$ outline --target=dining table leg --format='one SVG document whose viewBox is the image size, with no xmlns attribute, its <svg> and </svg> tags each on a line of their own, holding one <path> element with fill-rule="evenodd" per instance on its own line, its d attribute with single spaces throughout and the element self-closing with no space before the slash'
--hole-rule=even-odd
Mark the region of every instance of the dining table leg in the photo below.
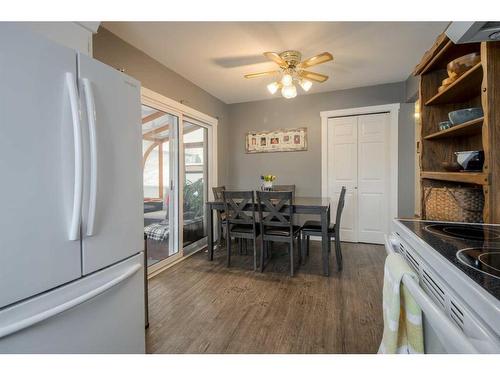
<svg viewBox="0 0 500 375">
<path fill-rule="evenodd" d="M 213 212 L 210 206 L 207 206 L 208 215 L 207 216 L 207 240 L 208 254 L 208 258 L 211 262 L 213 259 L 213 251 L 214 253 L 213 244 L 213 216 Z"/>
<path fill-rule="evenodd" d="M 328 210 L 322 210 L 321 215 L 321 225 L 322 239 L 321 243 L 322 247 L 322 254 L 323 272 L 324 276 L 329 276 L 329 264 L 328 243 L 329 239 L 328 234 Z"/>
</svg>

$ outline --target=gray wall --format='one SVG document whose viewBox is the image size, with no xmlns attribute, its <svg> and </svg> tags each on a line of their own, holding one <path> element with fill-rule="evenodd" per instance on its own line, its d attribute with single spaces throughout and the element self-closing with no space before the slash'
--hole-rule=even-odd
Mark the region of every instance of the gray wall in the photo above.
<svg viewBox="0 0 500 375">
<path fill-rule="evenodd" d="M 227 148 L 227 136 L 229 132 L 228 105 L 218 99 L 194 84 L 121 39 L 101 26 L 93 38 L 93 54 L 95 58 L 117 69 L 124 69 L 125 73 L 141 81 L 142 86 L 159 93 L 171 99 L 178 101 L 213 117 L 218 118 L 218 146 L 221 151 Z M 229 158 L 219 157 L 218 166 L 219 184 L 226 184 L 228 180 L 228 164 Z"/>
<path fill-rule="evenodd" d="M 414 102 L 417 100 L 419 92 L 420 77 L 411 75 L 406 79 L 405 84 L 405 101 L 408 102 Z"/>
<path fill-rule="evenodd" d="M 290 101 L 282 98 L 230 105 L 229 118 L 230 125 L 228 154 L 232 157 L 229 166 L 229 186 L 239 189 L 258 188 L 260 175 L 270 173 L 278 176 L 277 184 L 296 184 L 297 195 L 308 196 L 321 196 L 321 128 L 320 111 L 405 102 L 405 82 L 396 83 L 323 93 L 299 96 Z M 399 152 L 399 199 L 400 205 L 399 214 L 404 216 L 413 215 L 414 193 L 414 153 L 413 128 L 412 105 L 403 104 L 400 111 Z M 293 152 L 245 154 L 245 133 L 254 130 L 267 130 L 297 127 L 308 127 L 308 151 Z"/>
</svg>

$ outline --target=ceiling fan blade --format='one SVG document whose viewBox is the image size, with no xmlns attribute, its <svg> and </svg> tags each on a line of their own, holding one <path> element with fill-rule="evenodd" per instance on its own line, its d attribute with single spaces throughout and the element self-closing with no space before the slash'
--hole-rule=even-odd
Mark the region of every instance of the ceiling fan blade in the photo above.
<svg viewBox="0 0 500 375">
<path fill-rule="evenodd" d="M 269 59 L 277 64 L 281 67 L 283 68 L 287 68 L 288 65 L 285 60 L 284 60 L 280 57 L 278 53 L 272 52 L 264 52 L 263 54 Z"/>
<path fill-rule="evenodd" d="M 256 78 L 264 76 L 277 74 L 281 72 L 279 71 L 275 70 L 277 71 L 270 71 L 255 73 L 247 74 L 243 76 L 248 79 L 252 78 Z"/>
<path fill-rule="evenodd" d="M 299 72 L 299 76 L 314 81 L 319 82 L 321 83 L 326 81 L 329 77 L 325 75 L 313 72 L 303 70 Z"/>
<path fill-rule="evenodd" d="M 297 65 L 297 68 L 301 69 L 324 63 L 333 60 L 333 56 L 329 53 L 327 52 L 323 52 L 325 53 L 322 53 L 307 59 L 303 61 Z"/>
</svg>

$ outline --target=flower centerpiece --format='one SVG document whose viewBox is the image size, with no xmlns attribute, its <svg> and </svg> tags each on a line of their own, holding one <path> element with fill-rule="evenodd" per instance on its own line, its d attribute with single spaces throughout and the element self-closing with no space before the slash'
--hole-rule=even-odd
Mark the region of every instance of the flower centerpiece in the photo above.
<svg viewBox="0 0 500 375">
<path fill-rule="evenodd" d="M 270 175 L 262 175 L 260 176 L 262 183 L 262 190 L 267 191 L 265 190 L 269 191 L 272 190 L 273 182 L 274 181 L 275 181 L 277 177 L 269 174 Z"/>
</svg>

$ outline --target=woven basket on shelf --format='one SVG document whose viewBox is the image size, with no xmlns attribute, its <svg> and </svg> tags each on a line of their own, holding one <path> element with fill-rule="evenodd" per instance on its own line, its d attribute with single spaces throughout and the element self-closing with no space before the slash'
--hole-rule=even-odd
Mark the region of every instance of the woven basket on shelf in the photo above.
<svg viewBox="0 0 500 375">
<path fill-rule="evenodd" d="M 450 188 L 424 187 L 424 198 L 425 216 L 427 220 L 451 221 L 466 222 L 475 222 L 479 223 L 483 222 L 483 218 L 484 196 L 481 188 L 465 187 Z"/>
</svg>

